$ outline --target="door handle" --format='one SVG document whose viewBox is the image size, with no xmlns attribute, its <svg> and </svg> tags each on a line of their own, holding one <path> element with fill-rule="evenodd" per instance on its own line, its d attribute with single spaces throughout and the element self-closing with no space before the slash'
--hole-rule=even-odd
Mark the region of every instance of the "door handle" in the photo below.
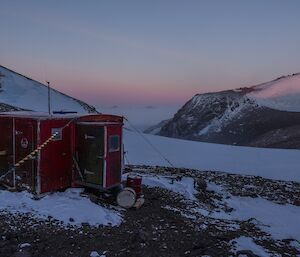
<svg viewBox="0 0 300 257">
<path fill-rule="evenodd" d="M 84 170 L 84 174 L 93 175 L 95 174 L 95 172 L 89 171 L 85 169 Z"/>
<path fill-rule="evenodd" d="M 4 156 L 7 155 L 7 151 L 5 150 L 0 150 L 0 156 Z"/>
<path fill-rule="evenodd" d="M 97 137 L 85 134 L 85 136 L 84 136 L 86 140 L 89 139 L 95 139 Z"/>
</svg>

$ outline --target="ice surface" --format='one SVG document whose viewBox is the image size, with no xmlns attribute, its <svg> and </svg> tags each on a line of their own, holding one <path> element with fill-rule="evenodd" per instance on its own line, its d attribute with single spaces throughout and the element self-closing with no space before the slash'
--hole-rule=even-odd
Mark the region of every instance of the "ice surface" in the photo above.
<svg viewBox="0 0 300 257">
<path fill-rule="evenodd" d="M 158 136 L 143 134 L 151 143 L 157 149 L 176 167 L 183 168 L 218 171 L 247 175 L 254 175 L 266 178 L 289 181 L 296 181 L 300 182 L 300 174 L 299 170 L 300 162 L 300 150 L 269 149 L 249 147 L 232 146 L 199 142 L 175 139 Z M 169 166 L 171 165 L 143 139 L 140 135 L 135 132 L 124 130 L 126 158 L 125 159 L 129 164 Z"/>
</svg>

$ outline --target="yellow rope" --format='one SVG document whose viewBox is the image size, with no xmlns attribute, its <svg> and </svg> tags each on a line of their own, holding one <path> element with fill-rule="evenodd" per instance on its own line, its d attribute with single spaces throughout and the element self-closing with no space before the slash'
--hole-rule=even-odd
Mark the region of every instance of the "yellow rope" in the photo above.
<svg viewBox="0 0 300 257">
<path fill-rule="evenodd" d="M 58 132 L 55 132 L 52 136 L 47 139 L 43 144 L 37 147 L 37 149 L 36 149 L 26 156 L 24 158 L 14 165 L 14 167 L 18 167 L 26 161 L 33 158 L 35 154 L 36 154 L 41 150 L 50 142 L 58 135 Z"/>
<path fill-rule="evenodd" d="M 19 167 L 28 160 L 32 159 L 34 156 L 35 155 L 40 151 L 60 133 L 58 132 L 56 132 L 52 134 L 43 144 L 39 146 L 29 154 L 15 164 L 14 164 L 13 168 L 12 168 L 5 173 L 4 175 L 0 176 L 0 180 L 1 180 L 6 177 L 6 176 L 16 168 Z M 74 120 L 78 119 L 78 117 L 74 117 L 76 118 L 71 119 L 66 125 L 61 128 L 61 132 L 62 131 L 71 124 Z"/>
</svg>

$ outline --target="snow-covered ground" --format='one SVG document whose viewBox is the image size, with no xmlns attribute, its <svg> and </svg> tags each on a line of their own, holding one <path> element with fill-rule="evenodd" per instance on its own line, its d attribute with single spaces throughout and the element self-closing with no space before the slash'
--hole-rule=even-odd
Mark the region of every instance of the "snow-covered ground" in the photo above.
<svg viewBox="0 0 300 257">
<path fill-rule="evenodd" d="M 0 66 L 0 103 L 4 103 L 19 108 L 41 112 L 48 112 L 48 87 L 36 81 L 32 80 Z M 74 99 L 55 90 L 51 90 L 51 106 L 53 111 L 74 111 L 80 113 L 87 113 L 88 111 L 79 102 Z"/>
<path fill-rule="evenodd" d="M 248 220 L 254 217 L 258 223 L 257 226 L 264 231 L 276 239 L 295 238 L 295 239 L 300 238 L 300 229 L 294 224 L 300 224 L 300 207 L 288 204 L 284 205 L 275 203 L 261 198 L 241 197 L 233 196 L 220 186 L 213 183 L 208 183 L 207 190 L 217 193 L 223 196 L 225 204 L 234 211 L 227 213 L 219 209 L 212 212 L 202 208 L 195 208 L 193 212 L 197 212 L 202 215 L 217 219 L 230 220 Z M 142 176 L 144 184 L 150 187 L 160 187 L 174 192 L 180 194 L 187 199 L 192 200 L 196 200 L 195 195 L 198 193 L 195 189 L 195 185 L 194 180 L 190 177 L 182 177 L 179 181 L 174 177 L 159 176 L 140 174 Z"/>
<path fill-rule="evenodd" d="M 221 211 L 208 213 L 207 211 L 199 209 L 199 211 L 204 215 L 208 215 L 214 218 L 229 220 L 248 220 L 252 218 L 256 219 L 257 225 L 260 229 L 268 233 L 275 239 L 282 239 L 289 238 L 300 239 L 300 229 L 294 224 L 300 224 L 300 207 L 288 204 L 278 204 L 261 198 L 241 197 L 234 196 L 230 194 L 222 187 L 213 183 L 208 183 L 208 188 L 206 189 L 218 193 L 224 197 L 224 200 L 227 205 L 235 211 L 228 213 Z"/>
<path fill-rule="evenodd" d="M 220 171 L 245 175 L 254 175 L 272 179 L 291 181 L 296 181 L 300 182 L 300 150 L 294 150 L 268 149 L 259 148 L 232 146 L 182 140 L 144 134 L 142 138 L 140 134 L 125 129 L 125 146 L 126 156 L 125 160 L 130 164 L 143 165 L 171 166 L 168 162 L 144 140 L 144 137 L 161 153 L 176 167 L 205 170 Z"/>
<path fill-rule="evenodd" d="M 233 245 L 233 251 L 236 253 L 238 251 L 247 249 L 252 251 L 253 253 L 254 254 L 261 257 L 266 257 L 270 256 L 270 254 L 266 252 L 266 250 L 262 247 L 256 244 L 255 243 L 252 238 L 242 236 L 230 241 Z M 243 255 L 246 256 L 248 255 Z"/>
<path fill-rule="evenodd" d="M 178 181 L 169 177 L 157 176 L 152 175 L 154 174 L 144 175 L 140 174 L 142 175 L 143 186 L 144 185 L 151 187 L 159 187 L 167 189 L 176 193 L 180 194 L 189 200 L 195 200 L 195 194 L 198 192 L 195 190 L 194 183 L 194 179 L 193 179 L 189 177 L 184 177 L 180 180 Z"/>
<path fill-rule="evenodd" d="M 119 225 L 122 221 L 121 214 L 114 210 L 103 207 L 92 202 L 86 197 L 80 195 L 83 189 L 76 189 L 69 189 L 64 192 L 59 192 L 46 196 L 39 200 L 34 200 L 32 195 L 27 192 L 21 192 L 15 193 L 3 190 L 0 190 L 0 211 L 6 211 L 10 213 L 30 213 L 35 217 L 42 219 L 47 219 L 50 217 L 62 222 L 66 225 L 77 225 L 79 226 L 83 223 L 87 223 L 94 226 L 99 225 L 113 225 L 111 226 Z"/>
<path fill-rule="evenodd" d="M 133 171 L 143 177 L 143 183 L 149 187 L 156 187 L 168 190 L 181 195 L 186 199 L 197 204 L 184 210 L 176 209 L 166 205 L 165 208 L 171 211 L 178 212 L 185 217 L 196 220 L 199 215 L 216 221 L 216 224 L 221 223 L 226 224 L 227 221 L 232 222 L 227 224 L 229 230 L 239 230 L 241 222 L 249 222 L 262 231 L 266 233 L 265 240 L 279 240 L 290 239 L 292 246 L 299 250 L 299 246 L 300 232 L 299 227 L 295 224 L 300 224 L 300 206 L 285 204 L 281 204 L 258 197 L 254 198 L 250 197 L 235 196 L 230 193 L 222 186 L 208 181 L 206 190 L 220 196 L 210 200 L 215 209 L 209 209 L 200 202 L 197 202 L 197 195 L 199 192 L 195 189 L 196 181 L 191 177 L 182 177 L 151 174 L 143 173 L 139 173 L 139 168 Z M 270 256 L 271 253 L 261 246 L 256 244 L 252 238 L 248 236 L 241 236 L 230 241 L 233 251 L 250 250 L 259 256 Z M 195 222 L 198 226 L 202 223 Z"/>
</svg>

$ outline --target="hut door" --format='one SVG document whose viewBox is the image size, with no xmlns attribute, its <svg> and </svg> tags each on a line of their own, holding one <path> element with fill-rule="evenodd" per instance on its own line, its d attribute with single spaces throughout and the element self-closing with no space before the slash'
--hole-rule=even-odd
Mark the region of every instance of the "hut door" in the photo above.
<svg viewBox="0 0 300 257">
<path fill-rule="evenodd" d="M 121 148 L 122 140 L 122 130 L 121 126 L 107 126 L 107 156 L 106 160 L 107 164 L 106 177 L 106 187 L 112 187 L 116 185 L 120 184 L 121 180 L 122 156 L 121 158 L 122 152 L 122 146 Z"/>
<path fill-rule="evenodd" d="M 104 144 L 104 126 L 96 126 L 81 124 L 77 124 L 77 154 L 78 164 L 83 176 L 86 183 L 103 186 L 103 172 L 105 159 Z"/>
</svg>

